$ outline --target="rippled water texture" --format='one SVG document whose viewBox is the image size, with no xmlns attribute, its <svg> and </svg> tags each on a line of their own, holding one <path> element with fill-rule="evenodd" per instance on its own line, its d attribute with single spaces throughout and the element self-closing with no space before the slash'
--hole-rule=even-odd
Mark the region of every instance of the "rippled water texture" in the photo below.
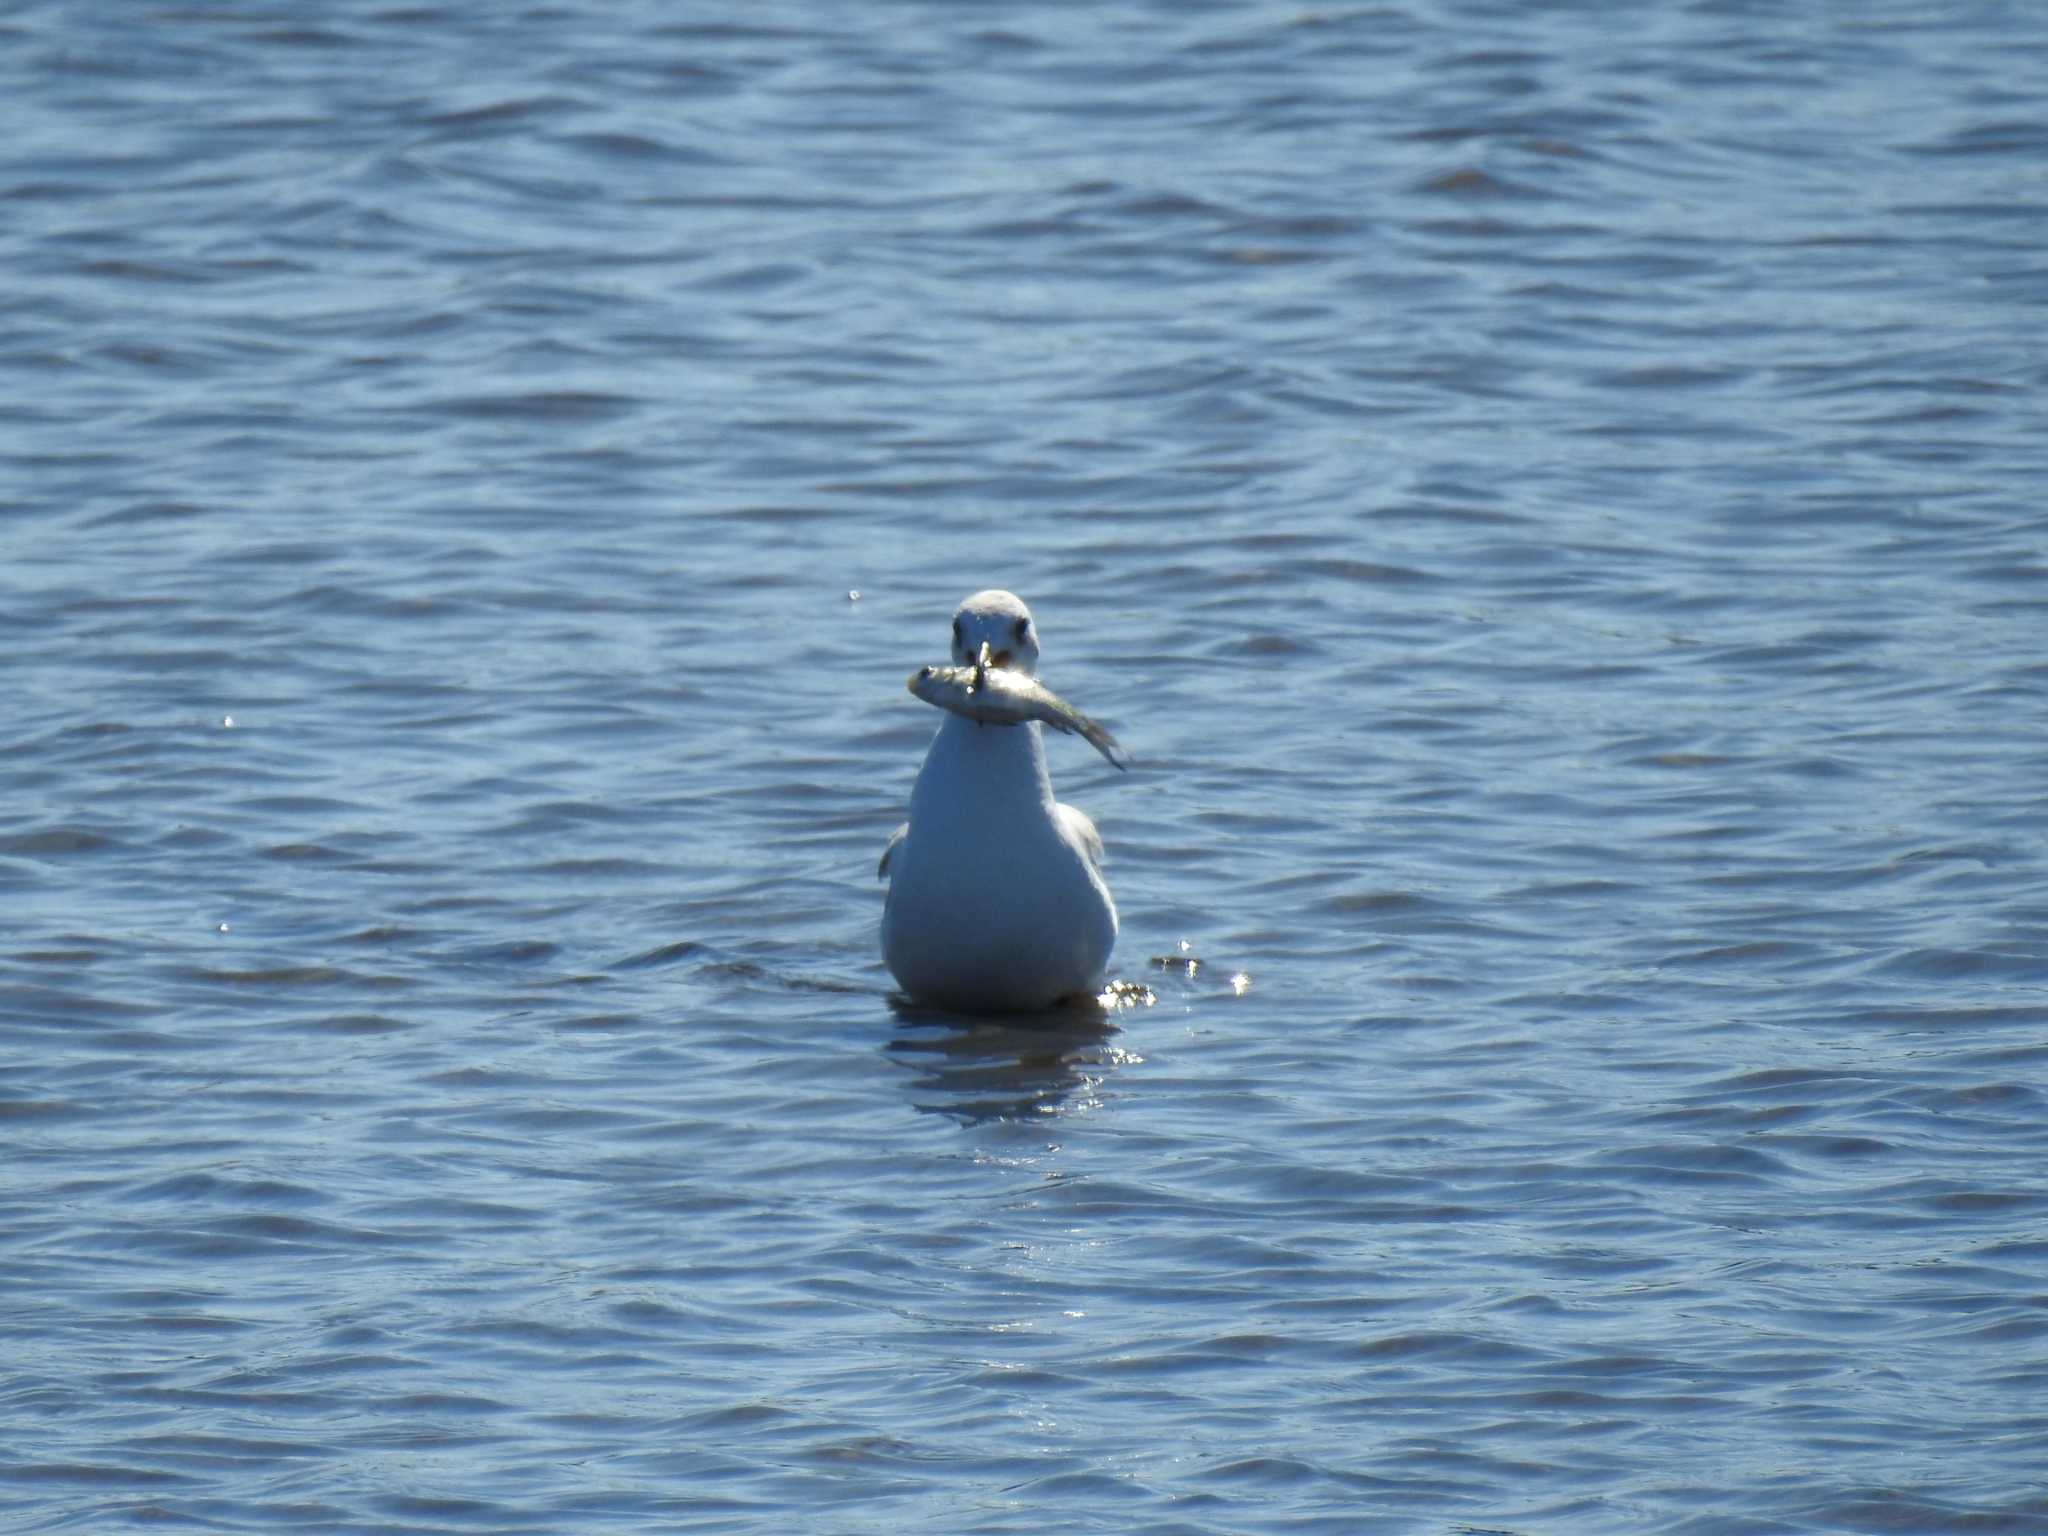
<svg viewBox="0 0 2048 1536">
<path fill-rule="evenodd" d="M 17 4 L 0 15 L 0 719 L 0 1524 L 10 1531 L 1496 1533 L 2048 1532 L 2048 513 L 2047 18 L 2033 5 L 873 4 L 471 6 Z M 1155 994 L 1103 1020 L 970 1021 L 898 1006 L 878 960 L 876 863 L 937 717 L 903 691 L 964 593 L 992 584 L 1034 604 L 1048 681 L 1133 750 L 1129 776 L 1067 738 L 1048 744 L 1059 790 L 1102 823 L 1124 924 L 1115 973 Z"/>
</svg>

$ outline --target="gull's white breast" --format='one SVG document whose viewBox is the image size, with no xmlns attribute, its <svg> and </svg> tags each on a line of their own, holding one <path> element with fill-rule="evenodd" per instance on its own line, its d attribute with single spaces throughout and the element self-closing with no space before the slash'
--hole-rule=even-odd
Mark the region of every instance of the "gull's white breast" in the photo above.
<svg viewBox="0 0 2048 1536">
<path fill-rule="evenodd" d="M 1100 989 L 1117 933 L 1117 912 L 1099 869 L 1101 844 L 1086 814 L 1054 802 L 1037 725 L 989 726 L 949 713 L 931 745 L 912 794 L 909 822 L 885 858 L 889 887 L 881 931 L 885 961 L 905 991 L 921 1000 L 964 1009 L 1030 1010 Z"/>
</svg>

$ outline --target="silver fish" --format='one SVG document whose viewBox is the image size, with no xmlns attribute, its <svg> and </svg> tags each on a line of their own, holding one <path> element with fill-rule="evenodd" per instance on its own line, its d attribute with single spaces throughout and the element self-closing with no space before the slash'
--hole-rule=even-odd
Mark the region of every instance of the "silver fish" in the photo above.
<svg viewBox="0 0 2048 1536">
<path fill-rule="evenodd" d="M 1105 727 L 1072 707 L 1034 677 L 1024 672 L 992 665 L 986 643 L 973 666 L 925 666 L 908 679 L 908 691 L 922 701 L 985 724 L 1009 726 L 1035 719 L 1056 730 L 1081 736 L 1119 770 L 1128 770 L 1130 757 Z"/>
</svg>

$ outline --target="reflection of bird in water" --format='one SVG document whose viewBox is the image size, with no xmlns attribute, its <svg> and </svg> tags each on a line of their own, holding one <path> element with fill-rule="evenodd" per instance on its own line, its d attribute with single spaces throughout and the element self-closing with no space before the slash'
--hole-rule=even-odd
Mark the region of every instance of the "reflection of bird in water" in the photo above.
<svg viewBox="0 0 2048 1536">
<path fill-rule="evenodd" d="M 1127 1057 L 1111 1041 L 1118 1031 L 1111 1014 L 1092 1006 L 1034 1018 L 1029 1025 L 1013 1026 L 991 1019 L 963 1020 L 958 1016 L 898 1006 L 898 1017 L 907 1025 L 952 1025 L 932 1035 L 899 1036 L 890 1042 L 889 1053 L 917 1068 L 917 1107 L 970 1125 L 1005 1119 L 1030 1119 L 1059 1113 Z"/>
<path fill-rule="evenodd" d="M 1030 1011 L 1046 1008 L 1063 999 L 1093 996 L 1101 986 L 1117 932 L 1117 913 L 1100 869 L 1103 845 L 1089 816 L 1054 799 L 1037 722 L 988 725 L 949 711 L 944 716 L 913 788 L 909 821 L 892 836 L 880 867 L 890 883 L 880 930 L 884 957 L 901 988 L 919 1001 L 970 1011 Z M 1034 675 L 1040 643 L 1029 610 L 1014 594 L 991 589 L 966 598 L 954 616 L 951 655 L 962 666 L 988 654 L 992 665 Z"/>
</svg>

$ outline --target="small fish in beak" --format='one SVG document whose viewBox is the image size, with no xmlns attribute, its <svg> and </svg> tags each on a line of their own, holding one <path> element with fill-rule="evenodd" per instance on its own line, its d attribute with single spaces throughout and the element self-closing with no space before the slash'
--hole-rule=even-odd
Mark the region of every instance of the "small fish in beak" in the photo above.
<svg viewBox="0 0 2048 1536">
<path fill-rule="evenodd" d="M 1035 719 L 1059 731 L 1082 736 L 1119 770 L 1128 771 L 1129 756 L 1106 728 L 1069 705 L 1036 678 L 1002 666 L 996 658 L 1005 653 L 993 652 L 984 641 L 973 666 L 923 667 L 908 679 L 907 690 L 920 700 L 984 724 L 1017 725 Z"/>
</svg>

